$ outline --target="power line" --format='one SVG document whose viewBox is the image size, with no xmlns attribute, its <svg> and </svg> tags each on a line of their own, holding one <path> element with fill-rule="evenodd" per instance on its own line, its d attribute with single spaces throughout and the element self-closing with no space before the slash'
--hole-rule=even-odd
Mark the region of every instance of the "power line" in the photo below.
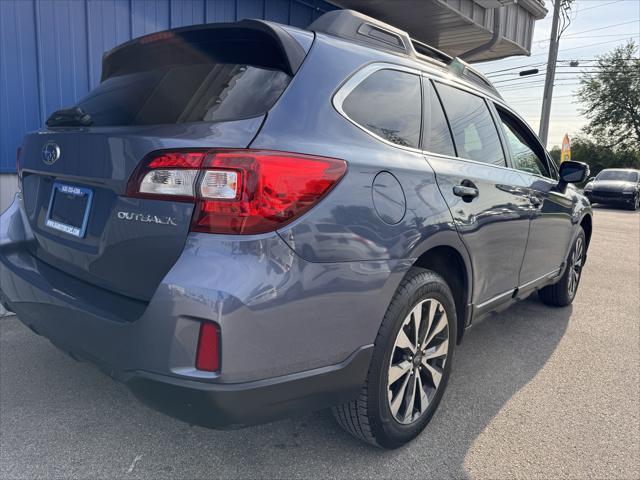
<svg viewBox="0 0 640 480">
<path fill-rule="evenodd" d="M 527 89 L 539 87 L 544 85 L 544 80 L 540 80 L 535 82 L 534 81 L 535 85 L 530 85 L 524 86 L 524 84 L 516 85 L 505 86 L 498 89 L 498 91 L 503 92 Z M 580 82 L 575 82 L 571 83 L 555 83 L 554 86 L 565 86 L 580 85 Z"/>
<path fill-rule="evenodd" d="M 508 68 L 503 69 L 485 73 L 486 76 L 490 76 L 494 73 L 498 73 L 513 70 L 532 67 L 541 66 L 546 64 L 546 62 L 542 62 L 544 63 L 541 63 L 526 65 Z"/>
<path fill-rule="evenodd" d="M 493 82 L 491 82 L 495 85 L 501 84 L 507 82 L 517 82 L 522 78 L 530 79 L 533 78 L 543 76 L 547 73 L 546 72 L 542 72 L 537 74 L 526 76 L 528 77 L 521 77 L 517 78 L 500 80 Z M 530 82 L 522 82 L 522 84 L 525 84 Z"/>
<path fill-rule="evenodd" d="M 624 0 L 615 0 L 609 2 L 589 7 L 585 8 L 580 8 L 580 6 L 577 10 L 577 13 L 580 13 L 589 10 L 617 3 L 619 3 Z"/>
<path fill-rule="evenodd" d="M 572 61 L 585 62 L 596 62 L 600 60 L 601 59 L 568 59 L 564 60 L 558 60 L 558 62 L 563 62 L 567 63 Z M 637 58 L 633 57 L 635 58 L 628 59 L 624 59 L 624 61 L 635 61 L 640 60 L 640 57 Z"/>
<path fill-rule="evenodd" d="M 516 105 L 523 103 L 540 103 L 542 100 L 541 96 L 536 98 L 532 98 L 527 100 L 515 99 L 509 102 Z M 554 94 L 553 98 L 554 102 L 557 100 L 564 101 L 573 102 L 575 95 L 565 95 L 555 96 Z"/>
<path fill-rule="evenodd" d="M 626 74 L 633 74 L 632 70 L 610 70 L 604 69 L 593 71 L 594 70 L 584 71 L 566 71 L 556 72 L 556 75 L 571 75 L 575 77 L 575 79 L 580 79 L 584 75 L 590 76 L 591 75 L 595 75 L 603 73 Z M 521 79 L 529 79 L 538 77 L 542 76 L 546 74 L 546 72 L 541 72 L 536 74 L 526 76 L 500 80 L 492 82 L 495 85 L 504 83 L 511 82 L 510 84 L 519 84 Z M 569 78 L 565 77 L 562 79 L 565 80 Z"/>
<path fill-rule="evenodd" d="M 524 85 L 528 85 L 533 83 L 537 83 L 543 81 L 543 80 L 538 79 L 540 80 L 523 81 L 525 82 L 509 83 L 508 85 L 504 85 L 505 87 L 507 86 Z M 500 81 L 502 82 L 493 82 L 494 86 L 497 86 L 504 82 L 505 81 Z"/>
<path fill-rule="evenodd" d="M 490 79 L 500 77 L 506 76 L 519 75 L 519 72 L 511 72 L 509 73 L 505 73 L 494 75 L 487 75 Z M 523 67 L 517 67 L 517 70 L 519 70 Z"/>
<path fill-rule="evenodd" d="M 614 27 L 631 24 L 637 24 L 640 20 L 640 19 L 635 19 L 635 20 L 619 23 L 605 26 L 576 32 L 571 33 L 570 35 L 576 35 L 589 32 L 602 30 L 604 29 L 608 29 Z"/>
<path fill-rule="evenodd" d="M 576 69 L 580 68 L 595 69 L 601 69 L 598 71 L 611 71 L 605 67 L 598 65 L 581 65 L 577 66 L 565 65 L 558 65 L 557 68 L 561 68 Z M 506 72 L 498 74 L 490 75 L 485 75 L 490 79 L 499 77 L 512 76 L 518 75 L 517 79 L 524 76 L 519 75 L 519 72 Z M 517 67 L 513 70 L 520 70 L 526 67 Z M 542 69 L 537 73 L 544 73 L 547 69 Z M 570 72 L 557 72 L 560 73 L 572 73 Z M 527 77 L 534 76 L 532 75 L 527 75 Z M 629 66 L 629 68 L 633 68 L 633 66 Z M 578 71 L 583 73 L 583 70 Z"/>
<path fill-rule="evenodd" d="M 533 68 L 542 66 L 546 65 L 546 61 L 542 63 L 527 64 L 508 68 L 507 68 L 484 73 L 485 76 L 490 77 L 504 76 L 503 72 L 508 72 L 516 70 L 521 70 Z M 599 61 L 599 59 L 563 59 L 561 60 L 557 60 L 557 64 L 567 64 L 573 61 L 584 62 L 591 63 Z M 579 68 L 577 67 L 573 67 L 570 65 L 558 65 L 557 68 Z M 603 68 L 598 65 L 584 65 L 588 67 Z M 631 59 L 625 60 L 631 62 L 635 61 L 640 60 L 640 58 L 635 58 Z M 494 75 L 499 73 L 502 75 Z M 516 72 L 510 74 L 516 74 Z"/>
<path fill-rule="evenodd" d="M 514 102 L 517 101 L 538 100 L 542 99 L 540 98 L 542 97 L 536 96 L 534 97 L 518 97 L 518 99 L 514 100 Z M 575 95 L 564 95 L 556 96 L 554 95 L 553 99 L 560 98 L 565 98 L 572 97 Z"/>
<path fill-rule="evenodd" d="M 532 80 L 532 82 L 520 82 L 512 80 L 507 80 L 503 82 L 511 82 L 509 83 L 497 82 L 493 82 L 494 86 L 498 88 L 508 87 L 522 85 L 529 85 L 534 82 L 542 82 L 542 79 L 538 78 L 537 80 Z M 584 76 L 559 77 L 558 80 L 565 81 L 580 81 L 589 79 L 593 79 L 593 73 L 588 73 Z M 617 72 L 622 74 L 626 72 L 624 72 Z"/>
<path fill-rule="evenodd" d="M 509 75 L 517 74 L 519 72 L 505 73 L 500 72 L 506 72 L 516 70 L 520 70 L 533 68 L 542 66 L 546 65 L 546 61 L 542 63 L 524 65 L 498 70 L 491 72 L 484 73 L 485 76 L 490 77 L 495 77 Z M 502 73 L 499 75 L 494 75 L 497 73 Z"/>
<path fill-rule="evenodd" d="M 628 32 L 626 33 L 614 34 L 610 34 L 592 35 L 584 36 L 566 35 L 563 39 L 567 40 L 582 39 L 589 38 L 612 37 L 624 37 L 631 36 L 631 37 L 640 35 L 640 33 L 632 32 Z M 546 42 L 549 40 L 540 40 L 539 42 Z"/>
<path fill-rule="evenodd" d="M 544 79 L 537 82 L 528 84 L 524 84 L 504 85 L 496 87 L 498 91 L 508 91 L 513 89 L 532 88 L 536 88 L 544 85 Z M 562 82 L 572 82 L 571 85 L 581 85 L 580 82 L 577 82 L 576 79 L 562 79 Z M 555 83 L 554 86 L 569 85 L 566 83 Z"/>
<path fill-rule="evenodd" d="M 616 40 L 612 40 L 603 42 L 596 43 L 584 45 L 578 47 L 574 47 L 566 49 L 563 49 L 563 52 L 567 51 L 572 50 L 580 49 L 592 46 L 596 46 L 615 42 L 621 42 L 619 41 L 621 40 L 617 39 Z"/>
<path fill-rule="evenodd" d="M 567 71 L 562 71 L 556 73 L 558 74 L 592 74 L 611 73 L 640 74 L 640 72 L 634 72 L 632 67 L 629 67 L 629 69 L 613 69 L 603 68 L 599 70 L 580 70 L 575 72 Z"/>
<path fill-rule="evenodd" d="M 536 79 L 538 80 L 533 80 L 530 82 L 526 82 L 514 84 L 500 85 L 496 85 L 495 88 L 501 91 L 501 90 L 515 88 L 519 88 L 534 85 L 539 85 L 544 84 L 544 79 Z"/>
<path fill-rule="evenodd" d="M 559 108 L 562 109 L 577 107 L 583 104 L 569 99 L 555 99 L 554 97 L 553 102 L 554 102 L 553 107 L 554 110 Z M 533 109 L 537 110 L 542 102 L 542 99 L 537 101 L 532 101 L 519 103 L 515 102 L 509 102 L 512 107 L 524 110 L 525 109 Z"/>
<path fill-rule="evenodd" d="M 584 45 L 578 47 L 574 47 L 565 49 L 562 50 L 563 53 L 570 50 L 576 50 L 594 46 L 602 45 L 615 42 L 619 42 L 622 40 L 617 39 L 616 40 L 612 40 L 603 42 Z M 548 55 L 546 54 L 548 53 L 540 53 L 542 54 L 538 54 L 530 56 L 529 58 L 531 58 Z"/>
</svg>

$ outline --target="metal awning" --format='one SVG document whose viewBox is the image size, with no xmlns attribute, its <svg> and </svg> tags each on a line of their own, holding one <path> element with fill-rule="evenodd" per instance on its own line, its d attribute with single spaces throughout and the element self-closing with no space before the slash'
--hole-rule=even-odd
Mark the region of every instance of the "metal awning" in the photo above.
<svg viewBox="0 0 640 480">
<path fill-rule="evenodd" d="M 335 5 L 356 10 L 407 31 L 411 37 L 443 51 L 452 56 L 460 56 L 470 62 L 493 60 L 516 55 L 530 55 L 535 20 L 543 19 L 547 13 L 543 0 L 511 0 L 331 0 Z"/>
</svg>

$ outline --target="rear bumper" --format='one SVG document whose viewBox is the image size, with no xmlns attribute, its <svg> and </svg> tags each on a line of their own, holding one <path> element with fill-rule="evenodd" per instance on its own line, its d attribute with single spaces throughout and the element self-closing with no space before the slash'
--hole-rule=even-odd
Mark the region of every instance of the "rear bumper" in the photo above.
<svg viewBox="0 0 640 480">
<path fill-rule="evenodd" d="M 411 262 L 391 261 L 326 264 L 311 264 L 299 258 L 277 235 L 241 238 L 200 234 L 190 235 L 183 253 L 148 303 L 133 300 L 81 281 L 36 259 L 24 247 L 31 239 L 19 198 L 0 218 L 0 299 L 21 321 L 73 357 L 95 363 L 103 371 L 126 384 L 141 400 L 157 409 L 190 422 L 213 427 L 238 426 L 263 422 L 294 412 L 327 407 L 354 398 L 366 379 L 373 341 L 391 297 Z M 202 321 L 214 321 L 221 327 L 221 372 L 213 374 L 194 369 L 198 332 Z"/>
<path fill-rule="evenodd" d="M 145 373 L 135 374 L 124 381 L 137 398 L 152 408 L 189 423 L 212 428 L 237 428 L 262 423 L 294 414 L 310 412 L 346 402 L 356 397 L 361 389 L 369 367 L 373 346 L 363 347 L 339 364 L 290 375 L 263 380 L 233 384 L 209 384 Z"/>
<path fill-rule="evenodd" d="M 97 365 L 103 372 L 124 383 L 141 402 L 158 411 L 191 424 L 220 429 L 232 429 L 263 423 L 294 414 L 306 413 L 344 403 L 356 397 L 364 384 L 373 350 L 373 345 L 361 347 L 345 360 L 337 364 L 292 374 L 260 380 L 230 384 L 209 382 L 142 371 L 119 370 L 84 351 L 79 351 L 73 342 L 60 342 L 60 336 L 46 332 L 46 336 L 60 349 L 79 361 L 90 361 Z M 39 327 L 41 322 L 22 321 L 40 335 L 34 323 Z M 30 318 L 19 306 L 18 319 Z M 2 297 L 1 302 L 12 310 L 13 305 Z"/>
</svg>

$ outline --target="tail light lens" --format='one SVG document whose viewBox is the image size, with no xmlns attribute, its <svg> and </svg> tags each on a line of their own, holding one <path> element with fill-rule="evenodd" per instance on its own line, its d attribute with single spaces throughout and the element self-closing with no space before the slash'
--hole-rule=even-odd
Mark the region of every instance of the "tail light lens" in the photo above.
<svg viewBox="0 0 640 480">
<path fill-rule="evenodd" d="M 346 172 L 346 163 L 342 160 L 283 152 L 256 150 L 214 150 L 206 152 L 162 152 L 151 156 L 140 166 L 129 183 L 128 194 L 132 196 L 194 202 L 195 208 L 191 227 L 192 231 L 227 234 L 257 234 L 276 230 L 297 218 L 310 209 L 334 187 Z"/>
<path fill-rule="evenodd" d="M 202 322 L 200 328 L 196 356 L 196 368 L 203 371 L 214 372 L 218 371 L 220 367 L 220 349 L 218 328 L 215 324 L 208 322 Z"/>
<path fill-rule="evenodd" d="M 199 172 L 198 170 L 184 169 L 159 169 L 149 171 L 142 179 L 139 189 L 140 193 L 155 195 L 184 196 L 193 197 L 195 180 Z"/>
</svg>

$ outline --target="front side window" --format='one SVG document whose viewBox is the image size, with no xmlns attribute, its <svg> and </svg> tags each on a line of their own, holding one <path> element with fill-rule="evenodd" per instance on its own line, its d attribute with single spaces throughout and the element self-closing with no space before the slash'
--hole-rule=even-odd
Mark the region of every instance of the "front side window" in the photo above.
<svg viewBox="0 0 640 480">
<path fill-rule="evenodd" d="M 377 71 L 369 76 L 351 91 L 345 99 L 342 105 L 343 112 L 352 120 L 364 128 L 392 143 L 402 146 L 418 148 L 419 144 L 421 124 L 421 97 L 420 76 L 413 74 L 395 70 L 385 69 Z"/>
<path fill-rule="evenodd" d="M 531 135 L 526 128 L 516 119 L 502 110 L 498 109 L 504 132 L 512 157 L 513 167 L 518 170 L 533 174 L 547 177 L 551 177 L 548 167 L 545 160 L 545 156 L 541 146 L 531 138 Z"/>
<path fill-rule="evenodd" d="M 436 82 L 436 87 L 441 99 L 450 124 L 459 157 L 496 165 L 507 166 L 497 129 L 485 100 L 478 96 L 457 88 Z"/>
</svg>

